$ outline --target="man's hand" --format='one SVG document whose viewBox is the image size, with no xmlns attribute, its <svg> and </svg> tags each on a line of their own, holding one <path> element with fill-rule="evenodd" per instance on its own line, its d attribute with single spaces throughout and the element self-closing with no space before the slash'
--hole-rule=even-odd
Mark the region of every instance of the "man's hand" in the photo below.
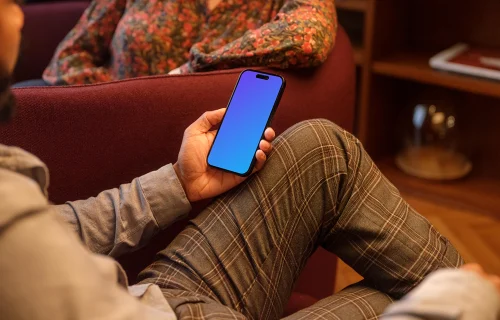
<svg viewBox="0 0 500 320">
<path fill-rule="evenodd" d="M 177 161 L 173 166 L 180 181 L 190 202 L 196 201 L 217 196 L 229 190 L 244 181 L 246 178 L 210 167 L 207 163 L 207 156 L 216 134 L 217 130 L 213 129 L 220 124 L 227 109 L 223 108 L 218 110 L 206 112 L 196 121 L 185 130 L 183 140 Z M 260 140 L 259 149 L 256 153 L 256 164 L 254 168 L 253 173 L 263 168 L 268 155 L 272 149 L 271 143 L 275 137 L 275 131 L 271 128 L 266 128 L 264 135 L 265 140 Z"/>
<path fill-rule="evenodd" d="M 496 275 L 486 273 L 482 267 L 478 264 L 473 263 L 469 263 L 462 266 L 461 269 L 464 270 L 475 273 L 492 283 L 496 288 L 500 295 L 500 277 Z"/>
</svg>

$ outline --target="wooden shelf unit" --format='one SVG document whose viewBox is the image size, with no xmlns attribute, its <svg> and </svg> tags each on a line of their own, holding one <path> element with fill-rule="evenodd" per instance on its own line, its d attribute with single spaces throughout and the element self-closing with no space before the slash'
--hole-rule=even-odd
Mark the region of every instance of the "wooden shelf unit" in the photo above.
<svg viewBox="0 0 500 320">
<path fill-rule="evenodd" d="M 432 69 L 429 65 L 429 59 L 435 54 L 459 42 L 463 42 L 486 47 L 500 48 L 500 38 L 497 31 L 500 18 L 500 0 L 460 0 L 451 5 L 446 1 L 425 0 L 415 1 L 387 0 L 336 0 L 339 17 L 348 21 L 342 25 L 355 29 L 353 38 L 355 61 L 359 72 L 358 95 L 355 133 L 361 140 L 372 157 L 390 179 L 407 194 L 417 195 L 423 199 L 447 205 L 476 210 L 500 219 L 500 153 L 495 149 L 499 147 L 500 129 L 500 82 Z M 402 110 L 410 108 L 412 103 L 422 97 L 422 92 L 430 92 L 452 97 L 458 111 L 457 122 L 463 130 L 462 141 L 467 150 L 472 150 L 473 172 L 463 180 L 443 183 L 430 182 L 408 176 L 397 169 L 393 162 L 399 147 L 397 126 Z M 359 21 L 354 14 L 361 14 L 363 26 L 358 27 Z"/>
<path fill-rule="evenodd" d="M 463 75 L 455 73 L 450 73 L 432 69 L 429 65 L 429 60 L 433 54 L 419 53 L 402 52 L 394 54 L 387 58 L 373 62 L 373 73 L 428 84 L 459 90 L 472 93 L 485 95 L 500 98 L 500 82 Z"/>
<path fill-rule="evenodd" d="M 353 47 L 354 53 L 354 60 L 357 66 L 360 66 L 364 64 L 364 51 L 362 47 L 354 45 Z"/>
<path fill-rule="evenodd" d="M 473 173 L 461 180 L 445 182 L 431 181 L 410 177 L 397 168 L 392 157 L 387 157 L 376 162 L 379 168 L 390 181 L 403 193 L 424 198 L 447 205 L 447 206 L 471 210 L 482 213 L 489 216 L 498 217 L 498 195 L 500 195 L 500 184 L 498 180 L 481 174 Z"/>
</svg>

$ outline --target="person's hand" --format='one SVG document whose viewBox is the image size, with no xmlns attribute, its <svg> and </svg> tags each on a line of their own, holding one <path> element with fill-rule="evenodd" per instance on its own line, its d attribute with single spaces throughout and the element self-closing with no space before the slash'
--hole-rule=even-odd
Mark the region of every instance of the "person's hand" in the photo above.
<svg viewBox="0 0 500 320">
<path fill-rule="evenodd" d="M 173 165 L 177 175 L 184 189 L 189 201 L 192 202 L 203 199 L 214 197 L 223 193 L 243 182 L 246 178 L 208 166 L 207 161 L 208 153 L 213 142 L 217 131 L 215 127 L 220 124 L 226 110 L 227 109 L 223 108 L 218 110 L 206 112 L 185 130 L 183 140 L 177 162 Z M 266 128 L 264 135 L 265 140 L 261 140 L 259 144 L 259 150 L 255 153 L 256 163 L 252 173 L 256 172 L 263 168 L 268 155 L 272 149 L 271 143 L 275 137 L 275 131 L 271 128 Z"/>
<path fill-rule="evenodd" d="M 500 293 L 500 278 L 499 276 L 486 273 L 482 267 L 478 264 L 473 263 L 469 263 L 462 266 L 461 269 L 464 270 L 476 273 L 477 274 L 485 279 L 489 281 L 496 287 L 498 292 Z"/>
</svg>

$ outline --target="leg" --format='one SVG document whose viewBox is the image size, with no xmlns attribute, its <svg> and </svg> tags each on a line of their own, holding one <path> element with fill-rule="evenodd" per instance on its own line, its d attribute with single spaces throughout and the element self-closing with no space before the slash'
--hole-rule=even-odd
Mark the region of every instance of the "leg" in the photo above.
<svg viewBox="0 0 500 320">
<path fill-rule="evenodd" d="M 289 129 L 275 141 L 275 148 L 263 170 L 239 187 L 220 198 L 195 219 L 158 257 L 156 261 L 140 275 L 144 282 L 156 282 L 161 288 L 180 318 L 213 313 L 213 318 L 220 318 L 219 312 L 237 311 L 242 315 L 256 319 L 276 319 L 280 317 L 296 280 L 308 258 L 319 244 L 337 254 L 363 276 L 370 285 L 385 293 L 398 298 L 419 283 L 426 274 L 438 268 L 461 265 L 461 259 L 455 249 L 403 200 L 395 188 L 384 178 L 355 138 L 326 120 L 314 120 L 301 123 Z"/>
<path fill-rule="evenodd" d="M 378 319 L 378 317 L 392 301 L 391 297 L 379 291 L 368 286 L 364 280 L 348 287 L 336 294 L 321 300 L 312 306 L 302 310 L 284 319 L 285 320 L 334 319 L 347 319 L 351 320 L 358 319 Z"/>
</svg>

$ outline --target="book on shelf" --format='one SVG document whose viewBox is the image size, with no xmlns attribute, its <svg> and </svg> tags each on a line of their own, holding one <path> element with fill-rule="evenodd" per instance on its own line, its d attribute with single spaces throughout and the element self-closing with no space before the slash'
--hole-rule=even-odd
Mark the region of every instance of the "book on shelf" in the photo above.
<svg viewBox="0 0 500 320">
<path fill-rule="evenodd" d="M 430 59 L 430 66 L 435 69 L 453 72 L 491 79 L 500 81 L 500 49 L 493 49 L 477 48 L 463 43 L 459 43 L 437 54 Z"/>
</svg>

